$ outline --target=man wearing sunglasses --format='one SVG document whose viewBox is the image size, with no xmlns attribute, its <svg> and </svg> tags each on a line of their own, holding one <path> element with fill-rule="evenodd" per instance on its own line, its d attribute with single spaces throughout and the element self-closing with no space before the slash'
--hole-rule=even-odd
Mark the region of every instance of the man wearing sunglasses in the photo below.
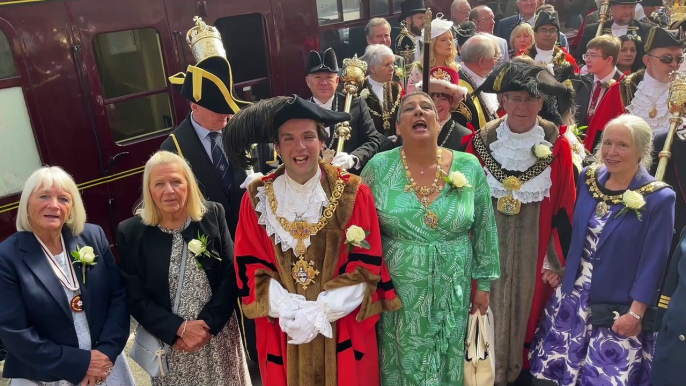
<svg viewBox="0 0 686 386">
<path fill-rule="evenodd" d="M 589 151 L 593 151 L 601 135 L 601 131 L 610 120 L 624 113 L 629 113 L 642 118 L 652 127 L 654 136 L 669 130 L 671 114 L 668 109 L 667 103 L 670 81 L 670 73 L 679 69 L 680 65 L 684 61 L 683 44 L 679 30 L 666 30 L 654 26 L 650 31 L 646 40 L 645 49 L 646 53 L 642 59 L 647 68 L 626 76 L 620 81 L 611 86 L 597 109 L 589 125 L 584 144 Z"/>
<path fill-rule="evenodd" d="M 534 36 L 535 44 L 523 53 L 523 55 L 531 57 L 537 65 L 547 68 L 552 75 L 558 76 L 562 75 L 566 68 L 570 66 L 574 69 L 574 73 L 578 73 L 579 69 L 573 57 L 565 51 L 556 45 L 558 38 L 560 27 L 560 23 L 557 11 L 543 10 L 537 14 L 534 26 Z"/>
</svg>

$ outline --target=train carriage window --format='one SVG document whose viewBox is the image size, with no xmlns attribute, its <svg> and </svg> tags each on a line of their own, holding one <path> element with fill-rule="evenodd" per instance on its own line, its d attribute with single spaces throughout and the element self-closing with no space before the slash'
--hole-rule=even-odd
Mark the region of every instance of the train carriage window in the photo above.
<svg viewBox="0 0 686 386">
<path fill-rule="evenodd" d="M 119 144 L 140 139 L 172 129 L 174 125 L 169 93 L 158 32 L 151 28 L 138 29 L 99 34 L 94 39 L 93 46 L 103 92 L 105 109 L 114 141 Z"/>
<path fill-rule="evenodd" d="M 215 22 L 215 26 L 219 31 L 231 66 L 235 90 L 239 98 L 252 101 L 272 97 L 269 70 L 269 48 L 264 17 L 259 13 L 241 15 L 220 18 Z"/>
<path fill-rule="evenodd" d="M 0 30 L 0 138 L 3 138 L 0 142 L 0 197 L 6 196 L 20 192 L 26 179 L 31 175 L 33 171 L 41 166 L 41 162 L 34 133 L 31 124 L 18 72 L 7 36 Z"/>
<path fill-rule="evenodd" d="M 359 20 L 362 16 L 362 11 L 361 9 L 362 1 L 358 0 L 316 0 L 319 25 L 323 25 L 346 21 Z M 381 2 L 389 0 L 381 0 Z M 342 9 L 342 13 L 338 11 Z"/>
</svg>

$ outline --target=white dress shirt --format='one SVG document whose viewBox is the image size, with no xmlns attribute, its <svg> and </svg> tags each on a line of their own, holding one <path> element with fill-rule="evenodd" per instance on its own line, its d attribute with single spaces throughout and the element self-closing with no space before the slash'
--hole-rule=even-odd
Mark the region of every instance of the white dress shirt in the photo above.
<svg viewBox="0 0 686 386">
<path fill-rule="evenodd" d="M 327 101 L 323 103 L 319 101 L 316 97 L 311 97 L 314 102 L 314 103 L 326 109 L 331 111 L 334 98 L 336 97 L 336 93 L 334 93 L 334 95 Z M 328 135 L 331 136 L 331 132 L 329 127 L 326 127 L 325 129 Z"/>
<path fill-rule="evenodd" d="M 488 93 L 480 92 L 483 101 L 486 106 L 482 106 L 486 108 L 490 114 L 496 114 L 499 107 L 498 99 L 496 94 Z M 463 65 L 461 68 L 471 77 L 477 87 L 481 86 L 484 82 L 486 78 L 480 76 L 474 72 L 467 66 Z"/>
<path fill-rule="evenodd" d="M 623 35 L 626 35 L 628 31 L 628 25 L 622 26 L 617 25 L 613 23 L 611 27 L 611 32 L 614 37 L 619 37 Z"/>
</svg>

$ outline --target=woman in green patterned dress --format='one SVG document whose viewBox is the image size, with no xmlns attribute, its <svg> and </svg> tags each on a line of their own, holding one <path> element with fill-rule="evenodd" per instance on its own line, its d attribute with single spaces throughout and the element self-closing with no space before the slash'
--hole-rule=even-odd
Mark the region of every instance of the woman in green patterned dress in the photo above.
<svg viewBox="0 0 686 386">
<path fill-rule="evenodd" d="M 384 254 L 397 292 L 405 307 L 398 311 L 384 313 L 381 318 L 379 338 L 381 358 L 381 384 L 385 386 L 428 386 L 463 385 L 464 344 L 473 278 L 478 282 L 471 311 L 485 313 L 488 307 L 490 283 L 500 276 L 497 235 L 489 188 L 482 168 L 476 158 L 469 154 L 437 147 L 439 127 L 435 107 L 428 94 L 412 92 L 401 100 L 396 126 L 397 134 L 403 138 L 403 147 L 377 154 L 367 165 L 361 176 L 373 191 L 381 228 Z"/>
</svg>

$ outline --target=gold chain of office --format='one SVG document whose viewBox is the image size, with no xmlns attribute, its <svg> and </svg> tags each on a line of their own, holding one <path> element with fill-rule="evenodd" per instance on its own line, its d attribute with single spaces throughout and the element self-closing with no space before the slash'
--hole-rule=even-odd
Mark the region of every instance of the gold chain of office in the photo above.
<svg viewBox="0 0 686 386">
<path fill-rule="evenodd" d="M 398 106 L 401 99 L 401 92 L 399 92 L 394 103 L 392 108 L 389 113 L 382 105 L 381 107 L 383 111 L 379 113 L 370 108 L 369 111 L 371 114 L 382 119 L 383 121 L 383 126 L 384 132 L 388 132 L 391 129 L 390 124 L 390 120 L 395 112 Z M 392 96 L 392 89 L 390 86 L 385 96 L 387 98 Z"/>
<path fill-rule="evenodd" d="M 474 147 L 480 157 L 493 176 L 502 184 L 506 179 L 513 177 L 515 178 L 522 184 L 534 178 L 540 174 L 551 164 L 555 157 L 551 154 L 547 157 L 539 160 L 531 167 L 524 172 L 518 177 L 505 173 L 501 166 L 496 162 L 486 148 L 481 137 L 477 134 L 473 140 Z"/>
</svg>

